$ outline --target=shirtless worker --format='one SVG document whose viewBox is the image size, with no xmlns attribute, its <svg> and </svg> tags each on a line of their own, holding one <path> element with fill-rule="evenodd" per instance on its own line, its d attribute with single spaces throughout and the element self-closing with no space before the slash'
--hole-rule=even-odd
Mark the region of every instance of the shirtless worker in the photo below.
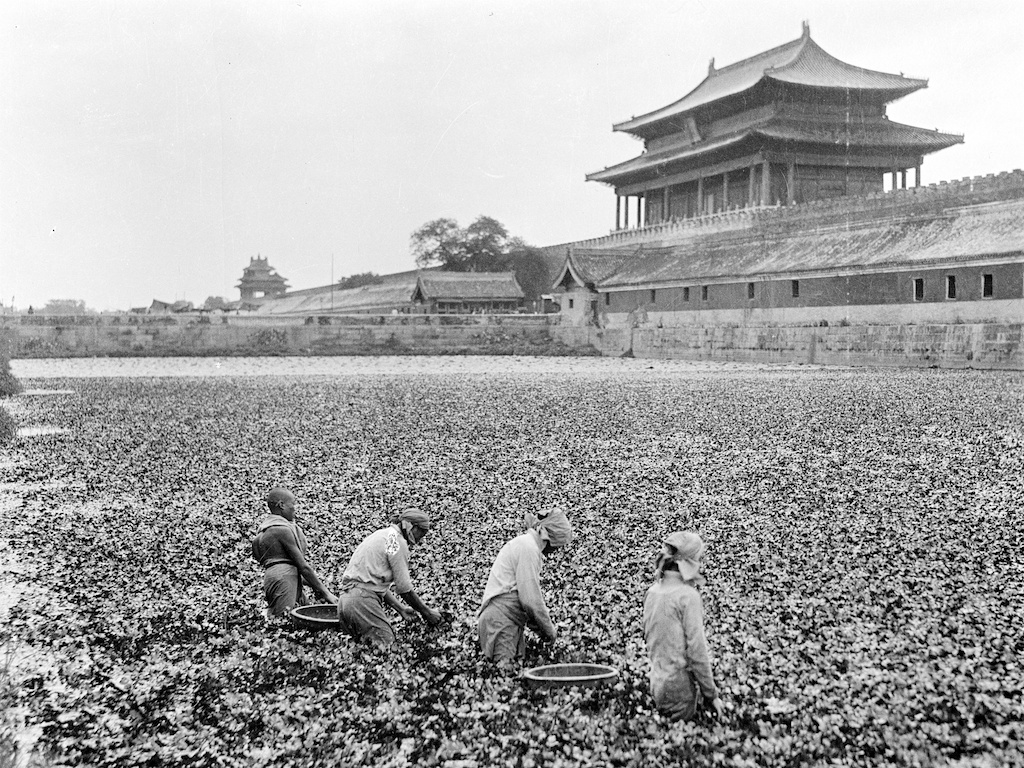
<svg viewBox="0 0 1024 768">
<path fill-rule="evenodd" d="M 341 577 L 341 595 L 337 606 L 341 627 L 352 636 L 386 649 L 396 641 L 394 631 L 383 609 L 386 604 L 407 620 L 415 619 L 417 613 L 433 627 L 443 619 L 441 613 L 423 603 L 413 586 L 408 568 L 409 548 L 420 543 L 430 530 L 430 519 L 426 513 L 416 508 L 409 508 L 391 517 L 389 525 L 368 536 L 358 545 Z M 396 594 L 402 598 L 406 606 L 397 600 Z"/>
<path fill-rule="evenodd" d="M 337 604 L 337 598 L 323 583 L 306 559 L 308 546 L 305 534 L 295 520 L 296 500 L 294 494 L 282 487 L 275 487 L 268 492 L 266 502 L 270 513 L 261 523 L 252 543 L 252 555 L 264 569 L 264 593 L 268 606 L 268 617 L 287 615 L 295 606 L 306 604 L 302 588 L 303 581 L 317 592 L 328 603 Z"/>
</svg>

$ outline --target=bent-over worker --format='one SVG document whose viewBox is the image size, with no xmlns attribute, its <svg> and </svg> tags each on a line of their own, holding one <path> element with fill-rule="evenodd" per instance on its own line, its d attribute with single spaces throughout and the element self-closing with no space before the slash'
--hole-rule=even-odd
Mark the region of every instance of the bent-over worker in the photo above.
<svg viewBox="0 0 1024 768">
<path fill-rule="evenodd" d="M 273 617 L 284 615 L 297 605 L 306 605 L 302 587 L 303 581 L 330 603 L 337 603 L 337 598 L 322 582 L 307 560 L 308 545 L 304 532 L 295 520 L 296 504 L 295 496 L 284 487 L 276 487 L 267 492 L 266 503 L 270 513 L 260 524 L 251 546 L 254 559 L 264 568 L 264 593 L 268 607 L 268 616 Z"/>
<path fill-rule="evenodd" d="M 573 538 L 572 527 L 564 510 L 555 509 L 535 515 L 527 513 L 524 523 L 527 530 L 504 545 L 492 565 L 484 591 L 478 616 L 478 627 L 480 646 L 484 657 L 499 662 L 507 662 L 525 656 L 525 627 L 530 626 L 547 642 L 554 642 L 557 634 L 540 588 L 540 574 L 545 556 L 571 542 Z"/>
<path fill-rule="evenodd" d="M 370 642 L 382 648 L 389 648 L 395 641 L 394 631 L 383 609 L 385 603 L 407 620 L 413 620 L 418 613 L 432 626 L 440 622 L 442 617 L 438 611 L 425 605 L 413 587 L 408 567 L 409 549 L 419 543 L 430 529 L 429 515 L 419 509 L 409 508 L 391 518 L 390 524 L 365 538 L 356 549 L 342 575 L 338 613 L 342 628 L 354 637 Z M 396 592 L 408 606 L 397 601 Z"/>
<path fill-rule="evenodd" d="M 655 581 L 646 594 L 643 614 L 644 632 L 650 663 L 649 677 L 652 695 L 659 712 L 674 721 L 692 719 L 701 703 L 721 716 L 723 706 L 712 675 L 710 655 L 703 624 L 704 614 L 699 588 L 706 582 L 702 575 L 705 546 L 697 532 L 679 531 L 669 535 L 663 542 L 663 549 L 656 562 Z"/>
</svg>

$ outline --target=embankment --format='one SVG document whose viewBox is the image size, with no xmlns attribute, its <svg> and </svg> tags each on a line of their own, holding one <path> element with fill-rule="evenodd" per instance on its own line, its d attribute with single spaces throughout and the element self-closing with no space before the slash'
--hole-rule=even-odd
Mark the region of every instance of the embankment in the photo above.
<svg viewBox="0 0 1024 768">
<path fill-rule="evenodd" d="M 778 325 L 700 325 L 658 328 L 648 323 L 634 328 L 602 328 L 561 324 L 558 315 L 473 315 L 469 316 L 371 315 L 292 318 L 99 315 L 73 318 L 43 318 L 36 316 L 7 316 L 0 323 L 13 358 L 87 357 L 326 355 L 601 355 L 652 358 L 792 364 L 931 367 L 1024 370 L 1021 323 Z"/>
</svg>

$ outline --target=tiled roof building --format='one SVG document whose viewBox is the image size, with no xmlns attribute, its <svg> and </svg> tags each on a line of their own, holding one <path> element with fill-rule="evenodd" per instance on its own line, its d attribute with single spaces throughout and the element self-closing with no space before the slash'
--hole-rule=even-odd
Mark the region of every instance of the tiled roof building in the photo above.
<svg viewBox="0 0 1024 768">
<path fill-rule="evenodd" d="M 924 155 L 962 142 L 962 136 L 891 122 L 886 115 L 886 104 L 927 86 L 927 81 L 856 67 L 832 57 L 812 40 L 806 23 L 799 39 L 717 70 L 712 59 L 707 76 L 693 91 L 672 104 L 615 125 L 614 130 L 629 133 L 644 141 L 645 151 L 637 157 L 588 175 L 586 179 L 611 184 L 616 190 L 616 229 L 705 215 L 738 208 L 789 204 L 882 191 L 885 174 L 892 174 L 892 187 L 907 187 L 907 170 L 916 169 L 915 185 L 920 185 L 920 169 Z"/>
<path fill-rule="evenodd" d="M 274 269 L 269 266 L 268 259 L 258 255 L 250 259 L 250 265 L 244 268 L 242 277 L 237 287 L 240 291 L 240 297 L 243 301 L 254 299 L 279 296 L 285 293 L 288 287 L 286 279 L 276 273 Z"/>
</svg>

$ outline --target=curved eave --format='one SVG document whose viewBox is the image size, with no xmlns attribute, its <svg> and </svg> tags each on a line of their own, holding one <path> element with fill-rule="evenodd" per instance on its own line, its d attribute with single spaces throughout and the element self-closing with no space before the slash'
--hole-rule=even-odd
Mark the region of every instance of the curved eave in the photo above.
<svg viewBox="0 0 1024 768">
<path fill-rule="evenodd" d="M 613 131 L 629 133 L 643 138 L 655 132 L 653 128 L 666 121 L 684 117 L 708 105 L 749 92 L 766 80 L 818 89 L 853 90 L 880 98 L 887 102 L 896 100 L 927 86 L 927 81 L 855 66 L 842 61 L 829 54 L 813 41 L 806 30 L 800 39 L 718 70 L 713 70 L 687 95 L 667 106 L 613 125 Z"/>
<path fill-rule="evenodd" d="M 594 173 L 587 174 L 586 180 L 612 184 L 622 177 L 634 173 L 642 173 L 658 165 L 683 160 L 730 146 L 739 142 L 751 135 L 750 130 L 738 134 L 687 148 L 662 151 L 658 153 L 646 154 Z"/>
</svg>

